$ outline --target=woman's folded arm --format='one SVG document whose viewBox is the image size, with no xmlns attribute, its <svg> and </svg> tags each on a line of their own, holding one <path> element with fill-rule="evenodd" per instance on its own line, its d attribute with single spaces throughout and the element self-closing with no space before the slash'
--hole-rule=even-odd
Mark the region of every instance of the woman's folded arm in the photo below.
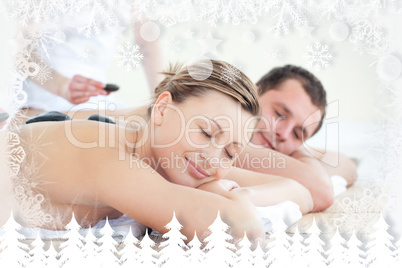
<svg viewBox="0 0 402 268">
<path fill-rule="evenodd" d="M 178 220 L 183 226 L 182 232 L 188 239 L 192 238 L 195 230 L 200 235 L 206 232 L 217 216 L 218 210 L 223 221 L 231 227 L 231 234 L 236 239 L 241 238 L 246 231 L 250 239 L 255 239 L 263 236 L 263 227 L 256 210 L 252 203 L 241 195 L 232 193 L 225 196 L 221 196 L 211 193 L 171 183 L 167 181 L 150 167 L 140 160 L 136 160 L 135 165 L 128 159 L 113 162 L 113 169 L 104 168 L 96 176 L 96 194 L 104 204 L 112 207 L 146 225 L 162 233 L 168 230 L 164 227 L 171 221 L 174 211 Z M 96 159 L 92 159 L 91 163 L 96 163 Z"/>
</svg>

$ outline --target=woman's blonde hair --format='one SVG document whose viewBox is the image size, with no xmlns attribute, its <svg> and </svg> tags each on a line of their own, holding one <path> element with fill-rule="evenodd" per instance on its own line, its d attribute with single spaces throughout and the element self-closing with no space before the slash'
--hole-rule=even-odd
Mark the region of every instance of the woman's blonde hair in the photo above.
<svg viewBox="0 0 402 268">
<path fill-rule="evenodd" d="M 167 91 L 171 93 L 173 101 L 177 103 L 183 102 L 188 98 L 194 96 L 200 96 L 210 90 L 215 90 L 230 96 L 241 104 L 241 108 L 255 116 L 261 114 L 258 96 L 258 92 L 254 83 L 243 73 L 235 67 L 223 61 L 213 60 L 200 60 L 186 67 L 180 64 L 170 65 L 168 71 L 162 72 L 166 78 L 156 87 L 154 96 L 156 100 L 162 92 Z M 149 113 L 152 111 L 149 108 Z"/>
</svg>

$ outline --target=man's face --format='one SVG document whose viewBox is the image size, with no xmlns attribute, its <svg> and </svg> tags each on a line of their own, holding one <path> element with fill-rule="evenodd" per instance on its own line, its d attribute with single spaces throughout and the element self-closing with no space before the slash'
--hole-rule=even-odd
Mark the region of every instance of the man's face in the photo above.
<svg viewBox="0 0 402 268">
<path fill-rule="evenodd" d="M 288 79 L 275 88 L 266 92 L 260 96 L 260 101 L 262 109 L 262 119 L 257 126 L 255 135 L 253 137 L 252 142 L 288 155 L 292 154 L 302 143 L 313 135 L 319 124 L 321 117 L 321 112 L 319 108 L 312 103 L 310 98 L 299 81 L 295 79 Z"/>
</svg>

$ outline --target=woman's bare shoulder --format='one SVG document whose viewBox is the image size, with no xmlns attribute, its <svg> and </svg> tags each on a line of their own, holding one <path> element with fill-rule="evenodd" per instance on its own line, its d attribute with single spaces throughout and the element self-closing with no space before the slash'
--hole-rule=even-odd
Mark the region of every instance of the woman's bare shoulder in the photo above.
<svg viewBox="0 0 402 268">
<path fill-rule="evenodd" d="M 59 122 L 42 122 L 21 126 L 20 131 L 21 135 L 25 136 L 29 135 L 35 137 L 41 137 L 46 141 L 53 140 L 60 144 L 65 143 L 80 149 L 106 148 L 118 150 L 126 150 L 126 145 L 134 143 L 137 139 L 138 132 L 140 131 L 140 127 L 132 127 L 132 125 L 116 124 L 110 124 L 101 122 L 75 119 L 74 120 Z"/>
</svg>

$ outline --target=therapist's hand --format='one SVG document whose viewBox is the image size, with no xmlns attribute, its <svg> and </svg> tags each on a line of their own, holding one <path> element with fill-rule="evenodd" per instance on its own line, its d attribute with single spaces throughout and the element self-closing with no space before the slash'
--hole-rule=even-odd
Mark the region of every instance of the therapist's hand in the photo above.
<svg viewBox="0 0 402 268">
<path fill-rule="evenodd" d="M 108 95 L 109 93 L 104 90 L 105 84 L 99 81 L 94 80 L 80 75 L 76 75 L 69 81 L 67 90 L 65 90 L 65 94 L 63 97 L 69 101 L 74 104 L 79 104 L 88 101 L 90 97 L 94 96 L 103 95 Z"/>
</svg>

